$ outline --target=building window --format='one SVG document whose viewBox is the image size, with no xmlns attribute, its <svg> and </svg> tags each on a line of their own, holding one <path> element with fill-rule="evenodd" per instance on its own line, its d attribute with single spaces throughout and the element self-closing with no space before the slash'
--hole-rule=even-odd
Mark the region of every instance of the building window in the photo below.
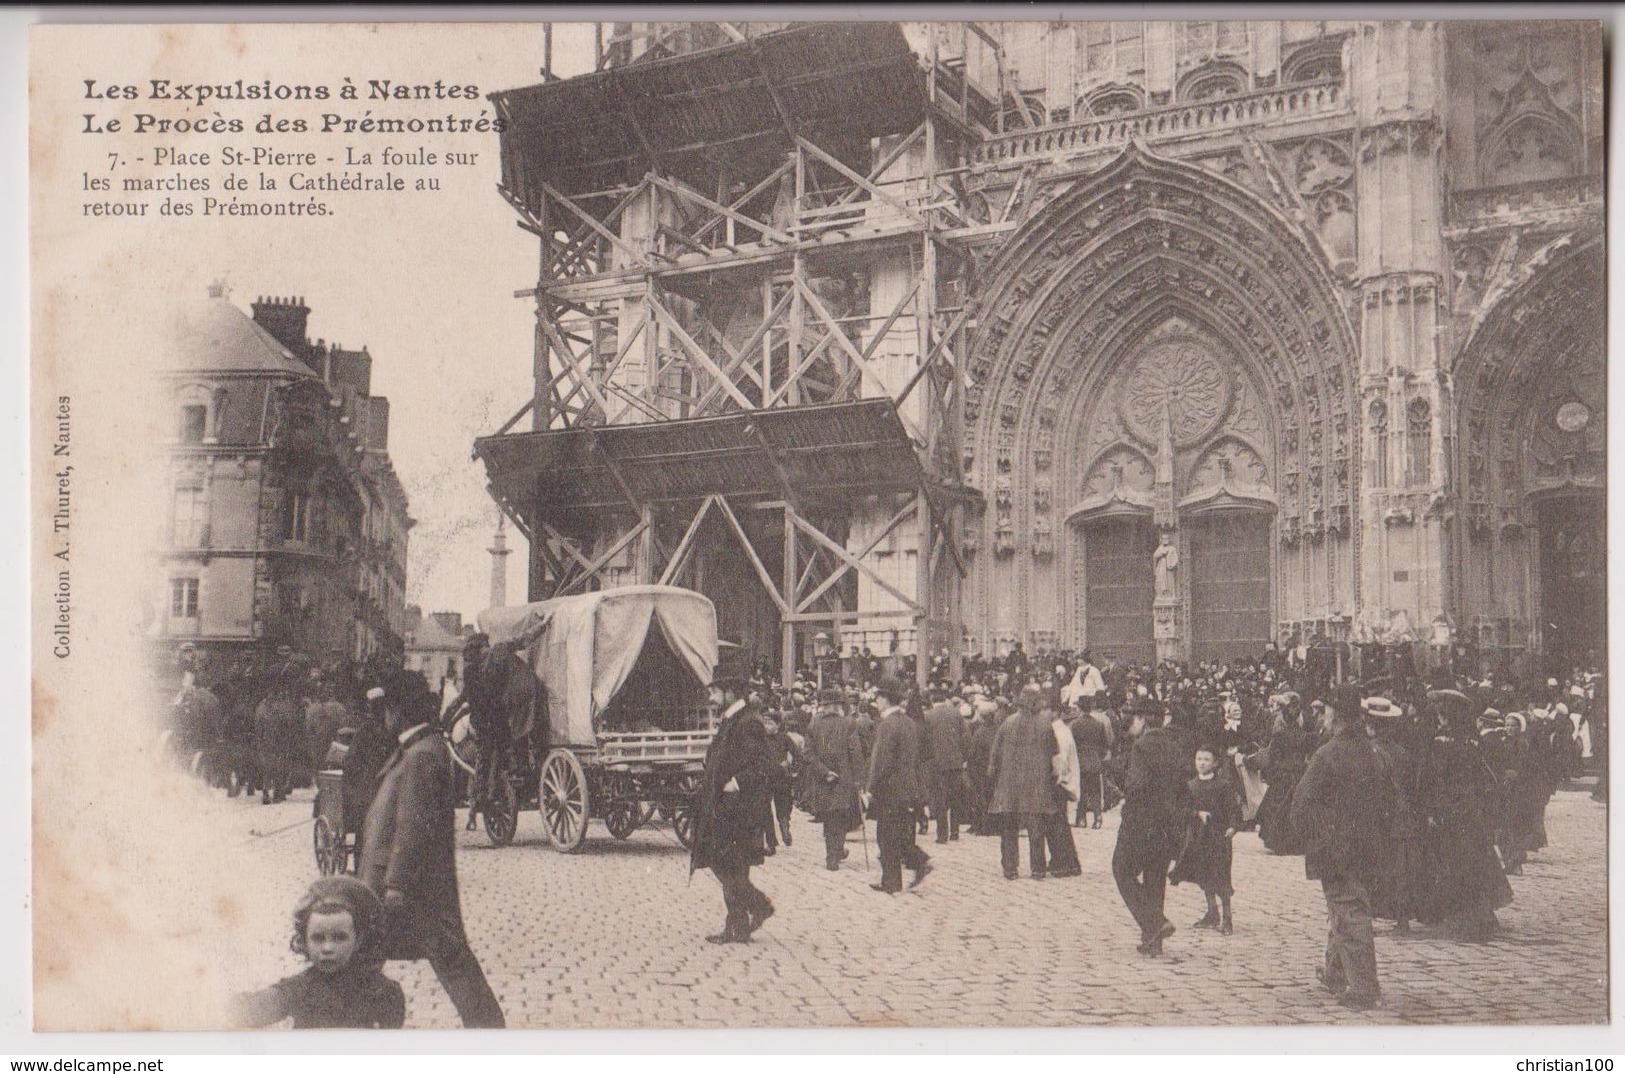
<svg viewBox="0 0 1625 1074">
<path fill-rule="evenodd" d="M 1102 76 L 1144 70 L 1143 24 L 1139 22 L 1102 22 L 1089 22 L 1083 26 L 1083 68 L 1087 75 Z"/>
<path fill-rule="evenodd" d="M 1216 22 L 1216 43 L 1215 50 L 1219 52 L 1243 52 L 1247 50 L 1249 42 L 1249 28 L 1247 22 L 1238 20 L 1230 20 Z"/>
<path fill-rule="evenodd" d="M 204 405 L 190 404 L 181 407 L 180 440 L 184 443 L 202 443 L 206 436 L 208 408 Z"/>
<path fill-rule="evenodd" d="M 1498 186 L 1566 177 L 1575 174 L 1578 155 L 1578 137 L 1553 117 L 1531 113 L 1519 119 L 1486 140 L 1491 148 L 1482 158 L 1489 164 L 1484 179 L 1486 184 Z"/>
<path fill-rule="evenodd" d="M 1381 400 L 1370 403 L 1368 428 L 1371 445 L 1370 468 L 1370 486 L 1377 489 L 1386 488 L 1388 484 L 1388 431 L 1387 408 Z"/>
<path fill-rule="evenodd" d="M 1093 92 L 1084 102 L 1083 115 L 1096 117 L 1119 113 L 1139 111 L 1145 107 L 1143 95 L 1136 87 L 1113 85 Z"/>
<path fill-rule="evenodd" d="M 290 491 L 285 501 L 283 539 L 287 541 L 308 541 L 310 532 L 311 499 L 308 493 L 300 491 Z"/>
<path fill-rule="evenodd" d="M 172 544 L 184 547 L 195 547 L 204 543 L 206 504 L 204 490 L 196 486 L 182 486 L 175 489 L 172 518 Z"/>
<path fill-rule="evenodd" d="M 199 579 L 190 577 L 171 579 L 171 601 L 170 616 L 175 619 L 194 619 L 198 617 L 199 593 Z"/>
<path fill-rule="evenodd" d="M 1340 40 L 1319 40 L 1298 48 L 1285 58 L 1281 68 L 1281 82 L 1290 84 L 1339 79 L 1342 74 L 1342 48 Z"/>
<path fill-rule="evenodd" d="M 284 582 L 277 585 L 278 609 L 283 616 L 295 616 L 311 610 L 313 605 L 310 592 L 303 584 L 296 582 Z"/>
<path fill-rule="evenodd" d="M 1180 81 L 1177 92 L 1178 98 L 1183 101 L 1198 101 L 1241 94 L 1248 89 L 1248 78 L 1246 70 L 1238 64 L 1226 61 L 1214 61 L 1199 66 Z"/>
<path fill-rule="evenodd" d="M 1411 402 L 1407 410 L 1407 484 L 1411 486 L 1425 486 L 1431 482 L 1431 408 L 1425 399 L 1416 399 Z"/>
<path fill-rule="evenodd" d="M 1192 21 L 1180 23 L 1179 53 L 1182 59 L 1198 62 L 1218 54 L 1246 53 L 1249 43 L 1249 28 L 1246 21 L 1228 20 L 1224 21 Z"/>
</svg>

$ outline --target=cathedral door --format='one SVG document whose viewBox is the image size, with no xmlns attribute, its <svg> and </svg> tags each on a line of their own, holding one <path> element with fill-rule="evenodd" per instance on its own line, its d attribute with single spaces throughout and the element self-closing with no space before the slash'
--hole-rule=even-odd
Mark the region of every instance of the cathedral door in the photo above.
<svg viewBox="0 0 1625 1074">
<path fill-rule="evenodd" d="M 1158 543 L 1156 530 L 1149 518 L 1108 518 L 1091 524 L 1085 529 L 1087 642 L 1097 663 L 1109 654 L 1126 663 L 1147 664 L 1155 663 L 1152 612 L 1154 590 L 1152 558 Z"/>
<path fill-rule="evenodd" d="M 1195 661 L 1237 662 L 1259 656 L 1272 636 L 1270 544 L 1271 516 L 1261 511 L 1229 511 L 1195 516 L 1187 521 L 1191 564 L 1190 577 L 1190 657 Z"/>
<path fill-rule="evenodd" d="M 1541 611 L 1544 649 L 1553 670 L 1578 664 L 1588 666 L 1599 663 L 1606 650 L 1606 522 L 1603 496 L 1562 496 L 1547 500 L 1536 509 L 1540 539 L 1539 556 Z"/>
</svg>

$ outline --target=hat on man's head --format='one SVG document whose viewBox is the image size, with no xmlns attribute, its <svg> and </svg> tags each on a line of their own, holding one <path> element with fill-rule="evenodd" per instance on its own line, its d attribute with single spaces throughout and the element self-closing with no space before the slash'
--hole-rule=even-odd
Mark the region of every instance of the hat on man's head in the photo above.
<svg viewBox="0 0 1625 1074">
<path fill-rule="evenodd" d="M 712 675 L 710 686 L 742 695 L 748 690 L 751 684 L 751 672 L 748 659 L 741 648 L 733 647 L 722 650 Z"/>
<path fill-rule="evenodd" d="M 1334 708 L 1339 717 L 1345 719 L 1356 719 L 1362 711 L 1360 690 L 1355 686 L 1334 686 L 1325 697 L 1326 704 Z"/>
<path fill-rule="evenodd" d="M 1377 696 L 1362 699 L 1361 707 L 1368 718 L 1378 720 L 1390 720 L 1402 718 L 1405 710 L 1386 697 Z"/>
<path fill-rule="evenodd" d="M 909 691 L 909 687 L 903 680 L 888 675 L 880 679 L 875 686 L 877 693 L 886 700 L 894 704 L 903 702 L 907 698 Z"/>
</svg>

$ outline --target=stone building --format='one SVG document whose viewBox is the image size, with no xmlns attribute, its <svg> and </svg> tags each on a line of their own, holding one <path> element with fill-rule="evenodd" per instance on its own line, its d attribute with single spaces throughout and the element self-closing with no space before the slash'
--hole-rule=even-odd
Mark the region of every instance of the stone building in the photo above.
<svg viewBox="0 0 1625 1074">
<path fill-rule="evenodd" d="M 214 285 L 206 299 L 180 311 L 172 321 L 172 350 L 162 367 L 174 414 L 170 438 L 165 441 L 164 499 L 173 506 L 156 546 L 162 577 L 148 634 L 164 652 L 186 641 L 225 660 L 274 654 L 283 645 L 318 662 L 379 659 L 399 664 L 403 649 L 408 503 L 388 456 L 388 400 L 370 395 L 371 355 L 306 338 L 309 309 L 298 299 L 262 299 L 245 315 Z"/>
<path fill-rule="evenodd" d="M 1486 664 L 1589 659 L 1603 650 L 1605 461 L 1602 34 L 1598 22 L 1347 21 L 716 25 L 704 35 L 663 24 L 615 24 L 593 74 L 492 96 L 512 124 L 503 139 L 505 196 L 543 245 L 536 397 L 499 434 L 479 441 L 498 498 L 532 536 L 532 596 L 571 584 L 687 578 L 736 608 L 726 619 L 755 649 L 803 661 L 811 631 L 834 628 L 843 646 L 879 642 L 978 651 L 1084 645 L 1131 660 L 1244 658 L 1274 639 L 1401 643 Z M 544 476 L 564 458 L 588 464 L 590 489 Z M 713 471 L 724 427 L 738 467 L 771 478 Z M 854 463 L 859 442 L 888 460 L 877 475 Z M 823 451 L 824 467 L 800 469 L 798 449 Z M 718 528 L 712 492 L 737 509 Z M 887 399 L 895 419 L 852 409 Z M 783 535 L 761 522 L 782 502 Z"/>
<path fill-rule="evenodd" d="M 473 624 L 465 624 L 458 612 L 436 612 L 425 615 L 417 605 L 408 605 L 406 611 L 405 651 L 404 670 L 420 672 L 445 704 L 461 692 L 464 675 L 463 649 L 474 630 Z"/>
</svg>

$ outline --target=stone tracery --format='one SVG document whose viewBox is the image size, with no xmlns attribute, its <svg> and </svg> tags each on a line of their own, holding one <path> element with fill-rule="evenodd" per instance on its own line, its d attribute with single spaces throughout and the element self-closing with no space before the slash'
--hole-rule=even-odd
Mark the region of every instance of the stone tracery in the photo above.
<svg viewBox="0 0 1625 1074">
<path fill-rule="evenodd" d="M 1456 532 L 1456 605 L 1477 634 L 1519 638 L 1542 620 L 1538 542 L 1525 539 L 1525 526 L 1538 523 L 1538 507 L 1546 502 L 1599 502 L 1606 484 L 1605 297 L 1601 240 L 1559 242 L 1561 248 L 1542 258 L 1545 270 L 1501 298 L 1478 325 L 1457 363 L 1458 409 L 1465 416 L 1464 433 L 1455 446 L 1455 472 L 1466 475 L 1457 506 L 1468 522 Z"/>
<path fill-rule="evenodd" d="M 1230 484 L 1258 484 L 1258 470 L 1279 483 L 1282 599 L 1279 618 L 1324 614 L 1343 598 L 1330 579 L 1353 577 L 1352 563 L 1298 585 L 1291 552 L 1301 528 L 1319 540 L 1345 532 L 1356 480 L 1335 460 L 1351 458 L 1352 343 L 1324 261 L 1301 242 L 1300 233 L 1259 200 L 1197 169 L 1152 157 L 1137 145 L 1028 222 L 987 268 L 992 285 L 980 307 L 988 311 L 972 365 L 979 422 L 967 429 L 970 454 L 986 465 L 974 442 L 1000 438 L 1007 425 L 990 414 L 1013 415 L 1015 475 L 1036 445 L 1035 401 L 1061 402 L 1061 443 L 1051 441 L 1063 504 L 1112 499 L 1124 510 L 1138 509 L 1130 473 L 1113 443 L 1138 444 L 1154 459 L 1165 408 L 1180 450 L 1212 441 L 1230 421 L 1267 454 L 1232 458 Z M 1063 637 L 1082 639 L 1076 599 L 1066 607 L 1016 609 L 1017 622 L 984 623 L 991 632 L 1021 630 L 1046 615 L 1066 623 Z M 1008 522 L 1014 529 L 1052 518 L 1015 495 Z M 1056 533 L 1058 549 L 1081 553 L 1083 539 L 1075 526 Z M 1189 492 L 1196 459 L 1182 459 L 1178 485 Z M 1339 539 L 1333 557 L 1352 558 L 1352 546 Z M 1058 587 L 1032 586 L 1035 601 Z M 1203 481 L 1220 471 L 1215 457 Z"/>
</svg>

